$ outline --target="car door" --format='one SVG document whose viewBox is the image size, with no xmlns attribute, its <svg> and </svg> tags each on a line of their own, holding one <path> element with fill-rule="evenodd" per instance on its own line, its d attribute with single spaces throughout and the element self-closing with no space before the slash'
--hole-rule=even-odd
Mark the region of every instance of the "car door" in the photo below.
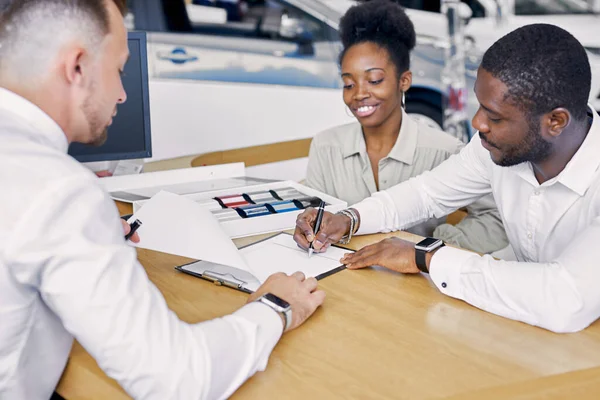
<svg viewBox="0 0 600 400">
<path fill-rule="evenodd" d="M 231 21 L 224 10 L 217 7 L 189 5 L 185 8 L 186 14 L 177 16 L 167 6 L 163 17 L 167 21 L 162 28 L 156 23 L 157 30 L 136 24 L 136 28 L 149 31 L 149 44 L 150 74 L 152 78 L 160 78 L 275 85 L 285 85 L 330 88 L 338 87 L 339 73 L 330 41 L 333 29 L 307 13 L 281 0 L 268 0 L 249 6 L 241 21 Z M 188 18 L 189 23 L 177 24 L 172 22 L 182 18 Z"/>
</svg>

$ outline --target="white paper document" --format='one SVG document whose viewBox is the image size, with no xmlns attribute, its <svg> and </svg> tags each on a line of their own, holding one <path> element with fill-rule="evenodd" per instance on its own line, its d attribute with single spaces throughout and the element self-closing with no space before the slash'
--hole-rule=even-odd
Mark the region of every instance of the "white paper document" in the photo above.
<svg viewBox="0 0 600 400">
<path fill-rule="evenodd" d="M 212 213 L 188 198 L 167 192 L 160 192 L 145 204 L 130 220 L 139 219 L 143 225 L 138 229 L 140 240 L 139 247 L 187 257 L 202 260 L 186 266 L 186 271 L 201 275 L 212 268 L 219 276 L 228 276 L 247 283 L 251 280 L 256 281 L 244 287 L 254 290 L 272 274 L 277 272 L 292 273 L 300 270 L 308 277 L 314 277 L 341 266 L 339 261 L 343 256 L 352 251 L 332 246 L 324 253 L 315 253 L 309 258 L 306 251 L 297 246 L 291 235 L 283 233 L 238 250 L 233 242 L 223 230 Z M 251 274 L 240 274 L 226 267 L 233 267 Z M 249 276 L 256 279 L 248 279 Z"/>
<path fill-rule="evenodd" d="M 262 283 L 272 274 L 278 272 L 283 272 L 289 275 L 297 271 L 303 272 L 306 277 L 313 277 L 329 271 L 341 265 L 339 261 L 343 256 L 352 251 L 336 247 L 331 247 L 324 253 L 314 253 L 309 259 L 307 251 L 299 248 L 293 239 L 292 235 L 283 233 L 263 241 L 238 250 L 243 257 L 251 273 Z"/>
<path fill-rule="evenodd" d="M 139 219 L 143 224 L 138 230 L 140 241 L 137 245 L 139 247 L 191 258 L 204 260 L 247 270 L 246 264 L 235 245 L 221 227 L 211 212 L 186 197 L 163 191 L 155 195 L 138 210 L 131 219 Z"/>
</svg>

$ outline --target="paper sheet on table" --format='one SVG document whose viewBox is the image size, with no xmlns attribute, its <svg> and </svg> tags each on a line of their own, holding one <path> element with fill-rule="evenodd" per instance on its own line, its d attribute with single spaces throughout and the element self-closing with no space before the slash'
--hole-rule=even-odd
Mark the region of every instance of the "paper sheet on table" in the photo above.
<svg viewBox="0 0 600 400">
<path fill-rule="evenodd" d="M 318 275 L 329 271 L 341 265 L 339 261 L 344 255 L 353 251 L 331 246 L 325 253 L 314 253 L 309 259 L 306 250 L 299 248 L 293 239 L 292 235 L 283 233 L 263 241 L 243 248 L 240 251 L 251 273 L 262 283 L 272 274 L 278 272 L 283 272 L 289 275 L 296 271 L 300 271 L 304 273 L 306 277 L 314 277 Z"/>
<path fill-rule="evenodd" d="M 138 232 L 141 240 L 137 247 L 149 249 L 230 266 L 249 271 L 248 267 L 235 245 L 221 227 L 212 213 L 188 198 L 167 192 L 162 191 L 155 195 L 138 210 L 132 219 L 137 218 L 143 223 Z"/>
</svg>

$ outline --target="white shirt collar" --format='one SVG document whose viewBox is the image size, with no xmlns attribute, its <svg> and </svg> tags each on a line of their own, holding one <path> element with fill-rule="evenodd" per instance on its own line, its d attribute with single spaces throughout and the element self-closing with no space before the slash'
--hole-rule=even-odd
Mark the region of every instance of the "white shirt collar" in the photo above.
<svg viewBox="0 0 600 400">
<path fill-rule="evenodd" d="M 600 147 L 600 116 L 589 106 L 594 120 L 586 137 L 578 150 L 557 177 L 558 181 L 581 196 L 583 196 L 592 183 L 595 178 L 597 169 L 600 167 L 600 159 L 598 156 L 598 150 Z"/>
<path fill-rule="evenodd" d="M 417 148 L 419 131 L 417 122 L 402 109 L 402 121 L 398 138 L 389 153 L 386 157 L 391 158 L 409 165 L 413 163 Z M 361 124 L 356 121 L 351 132 L 353 136 L 346 139 L 342 144 L 343 157 L 346 158 L 358 154 L 367 162 L 368 156 L 366 149 L 366 145 Z"/>
<path fill-rule="evenodd" d="M 66 135 L 57 123 L 49 116 L 37 106 L 26 99 L 4 88 L 0 87 L 0 112 L 7 112 L 13 114 L 28 126 L 34 140 L 47 144 L 63 153 L 67 153 L 69 144 Z"/>
<path fill-rule="evenodd" d="M 555 177 L 547 181 L 540 185 L 535 177 L 533 168 L 530 162 L 523 163 L 509 167 L 501 167 L 504 168 L 510 168 L 522 178 L 534 186 L 550 186 L 558 182 L 576 193 L 580 196 L 583 196 L 593 181 L 597 170 L 600 166 L 600 159 L 597 155 L 597 149 L 600 148 L 600 118 L 590 105 L 588 106 L 594 119 L 587 135 L 580 147 L 562 171 Z"/>
</svg>

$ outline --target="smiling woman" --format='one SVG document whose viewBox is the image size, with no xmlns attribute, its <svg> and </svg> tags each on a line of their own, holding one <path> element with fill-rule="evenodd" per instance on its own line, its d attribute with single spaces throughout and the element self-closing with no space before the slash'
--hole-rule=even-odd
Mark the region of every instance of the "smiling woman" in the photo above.
<svg viewBox="0 0 600 400">
<path fill-rule="evenodd" d="M 350 8 L 340 21 L 340 37 L 344 47 L 340 55 L 341 76 L 344 83 L 343 100 L 348 109 L 356 117 L 357 122 L 333 128 L 316 135 L 311 146 L 306 182 L 309 186 L 353 204 L 380 190 L 384 190 L 434 168 L 462 148 L 463 143 L 443 132 L 411 118 L 404 110 L 404 93 L 411 87 L 410 52 L 415 46 L 416 37 L 413 25 L 401 6 L 390 0 L 371 0 Z M 481 252 L 490 252 L 506 247 L 507 239 L 492 197 L 471 205 L 467 218 L 454 227 L 446 224 L 437 227 L 441 221 L 432 220 L 411 229 L 412 232 L 427 236 L 433 235 L 453 244 Z"/>
</svg>

